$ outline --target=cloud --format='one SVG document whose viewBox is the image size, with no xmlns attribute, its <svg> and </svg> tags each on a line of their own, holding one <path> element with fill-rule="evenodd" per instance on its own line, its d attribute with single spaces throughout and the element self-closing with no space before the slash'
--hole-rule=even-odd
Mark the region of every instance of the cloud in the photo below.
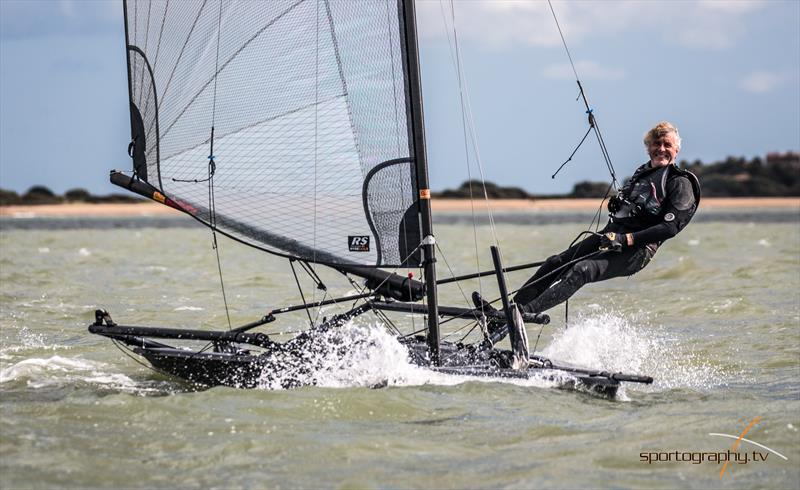
<svg viewBox="0 0 800 490">
<path fill-rule="evenodd" d="M 605 66 L 592 61 L 580 60 L 576 62 L 576 69 L 581 80 L 588 80 L 592 79 L 599 80 L 620 80 L 625 78 L 626 74 L 623 69 Z M 561 63 L 547 66 L 543 71 L 544 76 L 548 78 L 559 79 L 568 79 L 573 80 L 575 77 L 570 63 Z"/>
<path fill-rule="evenodd" d="M 571 45 L 602 36 L 614 36 L 622 33 L 649 36 L 655 31 L 667 43 L 684 45 L 691 48 L 717 50 L 733 46 L 746 33 L 748 17 L 755 11 L 769 6 L 769 2 L 752 0 L 707 0 L 699 2 L 636 1 L 555 2 L 554 8 L 565 36 Z M 561 41 L 547 3 L 542 1 L 507 0 L 460 1 L 454 2 L 456 23 L 460 37 L 484 43 L 495 48 L 518 44 L 549 47 L 559 45 Z M 424 0 L 417 3 L 421 35 L 425 37 L 444 37 L 451 28 L 450 0 Z"/>
<path fill-rule="evenodd" d="M 702 8 L 712 11 L 729 12 L 740 14 L 748 13 L 760 9 L 765 4 L 765 0 L 699 0 L 698 5 Z"/>
<path fill-rule="evenodd" d="M 99 34 L 117 33 L 123 24 L 121 3 L 102 0 L 60 0 L 56 1 L 44 0 L 0 0 L 0 39 L 28 39 L 55 36 L 68 36 L 72 37 Z"/>
<path fill-rule="evenodd" d="M 476 39 L 495 47 L 519 44 L 527 44 L 537 46 L 554 46 L 560 44 L 552 18 L 546 2 L 526 2 L 501 0 L 460 2 L 456 0 L 453 6 L 459 37 L 464 36 L 469 39 Z M 447 0 L 427 0 L 417 2 L 417 16 L 419 32 L 422 37 L 433 38 L 452 36 L 451 3 Z"/>
<path fill-rule="evenodd" d="M 739 86 L 744 90 L 756 94 L 762 94 L 770 92 L 774 90 L 784 83 L 788 78 L 779 73 L 767 71 L 756 71 L 749 74 L 740 81 Z"/>
</svg>

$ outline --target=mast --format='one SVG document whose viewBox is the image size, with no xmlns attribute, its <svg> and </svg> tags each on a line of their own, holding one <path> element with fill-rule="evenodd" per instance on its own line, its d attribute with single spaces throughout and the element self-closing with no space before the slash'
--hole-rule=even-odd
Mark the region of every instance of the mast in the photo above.
<svg viewBox="0 0 800 490">
<path fill-rule="evenodd" d="M 439 340 L 438 309 L 435 261 L 435 241 L 433 233 L 424 127 L 418 51 L 414 0 L 398 0 L 402 2 L 405 34 L 406 60 L 408 70 L 407 79 L 408 88 L 410 132 L 412 137 L 419 195 L 419 203 L 423 240 L 422 244 L 424 275 L 426 284 L 428 343 L 432 365 L 439 365 Z"/>
<path fill-rule="evenodd" d="M 135 129 L 133 109 L 133 91 L 131 67 L 131 63 L 129 49 L 130 42 L 129 33 L 128 17 L 127 0 L 123 0 L 122 4 L 123 8 L 123 12 L 125 36 L 125 53 L 127 74 L 129 101 L 129 109 L 131 125 L 131 142 L 135 137 Z"/>
</svg>

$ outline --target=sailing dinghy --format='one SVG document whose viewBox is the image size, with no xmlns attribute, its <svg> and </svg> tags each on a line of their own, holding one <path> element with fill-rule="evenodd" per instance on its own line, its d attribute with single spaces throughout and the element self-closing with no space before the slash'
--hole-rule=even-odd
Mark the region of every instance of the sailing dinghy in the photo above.
<svg viewBox="0 0 800 490">
<path fill-rule="evenodd" d="M 205 330 L 119 325 L 102 309 L 88 331 L 109 338 L 147 360 L 156 370 L 202 385 L 224 385 L 247 388 L 277 384 L 286 388 L 314 382 L 314 340 L 371 311 L 383 320 L 391 312 L 425 317 L 425 331 L 396 335 L 412 363 L 443 373 L 479 377 L 547 379 L 561 386 L 614 397 L 621 382 L 652 383 L 651 377 L 578 368 L 529 354 L 525 323 L 547 323 L 547 315 L 521 315 L 509 298 L 504 273 L 521 267 L 503 269 L 499 247 L 490 248 L 495 269 L 458 277 L 437 278 L 436 247 L 432 225 L 413 0 L 273 0 L 269 2 L 128 0 L 123 2 L 130 106 L 132 172 L 111 171 L 112 183 L 186 213 L 213 230 L 237 242 L 289 260 L 319 280 L 313 268 L 322 265 L 363 281 L 363 293 L 273 309 L 256 321 L 236 328 Z M 496 277 L 503 306 L 500 310 L 439 305 L 437 286 L 488 275 Z M 346 304 L 348 308 L 282 343 L 257 330 L 285 313 Z M 440 335 L 440 325 L 455 318 L 481 327 L 484 338 L 472 343 L 448 341 Z M 203 341 L 207 345 L 195 350 L 163 342 Z M 394 272 L 400 269 L 421 269 L 421 280 Z M 496 346 L 508 336 L 511 349 Z M 337 349 L 356 348 L 343 342 Z"/>
</svg>

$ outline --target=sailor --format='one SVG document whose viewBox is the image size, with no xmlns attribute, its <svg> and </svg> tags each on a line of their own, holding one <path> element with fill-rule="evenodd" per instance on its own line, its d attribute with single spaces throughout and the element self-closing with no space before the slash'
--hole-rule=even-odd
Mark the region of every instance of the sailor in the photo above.
<svg viewBox="0 0 800 490">
<path fill-rule="evenodd" d="M 677 168 L 674 161 L 681 148 L 681 139 L 677 128 L 669 122 L 661 122 L 645 134 L 644 141 L 650 160 L 638 168 L 616 196 L 611 197 L 608 204 L 609 221 L 601 232 L 590 236 L 557 255 L 551 256 L 521 288 L 513 299 L 524 313 L 538 313 L 543 312 L 565 301 L 587 283 L 635 274 L 647 265 L 661 244 L 681 231 L 693 217 L 700 200 L 700 183 L 693 173 Z M 488 305 L 477 292 L 472 295 L 476 307 L 485 309 Z"/>
</svg>

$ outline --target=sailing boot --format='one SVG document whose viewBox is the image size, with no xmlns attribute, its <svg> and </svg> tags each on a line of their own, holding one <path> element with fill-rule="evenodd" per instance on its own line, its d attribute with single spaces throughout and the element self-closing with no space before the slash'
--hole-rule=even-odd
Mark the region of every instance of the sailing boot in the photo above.
<svg viewBox="0 0 800 490">
<path fill-rule="evenodd" d="M 477 291 L 472 292 L 472 300 L 476 310 L 483 312 L 486 316 L 490 316 L 491 313 L 499 313 L 498 309 L 492 306 L 489 302 L 482 298 L 481 294 Z M 507 326 L 504 324 L 499 324 L 495 321 L 487 321 L 487 331 L 484 335 L 488 334 L 487 338 L 496 337 L 495 342 L 505 336 L 505 332 L 507 332 Z"/>
<path fill-rule="evenodd" d="M 489 302 L 482 298 L 481 294 L 477 291 L 472 292 L 472 300 L 474 305 L 476 309 L 483 311 L 495 312 L 498 310 L 492 306 Z"/>
<path fill-rule="evenodd" d="M 545 324 L 550 324 L 550 318 L 548 314 L 544 313 L 534 313 L 522 312 L 521 316 L 524 322 L 524 323 Z"/>
</svg>

